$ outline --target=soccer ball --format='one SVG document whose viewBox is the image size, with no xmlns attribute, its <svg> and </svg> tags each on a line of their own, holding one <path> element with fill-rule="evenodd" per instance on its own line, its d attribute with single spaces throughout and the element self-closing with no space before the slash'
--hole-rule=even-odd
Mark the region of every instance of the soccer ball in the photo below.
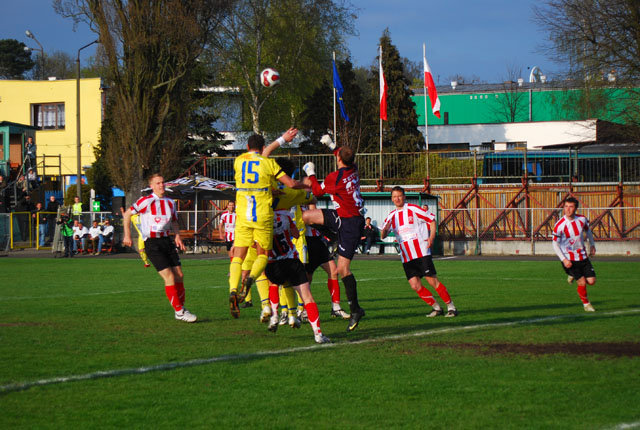
<svg viewBox="0 0 640 430">
<path fill-rule="evenodd" d="M 263 86 L 269 88 L 274 86 L 278 84 L 280 76 L 278 72 L 274 69 L 270 68 L 265 68 L 260 74 L 260 81 Z"/>
</svg>

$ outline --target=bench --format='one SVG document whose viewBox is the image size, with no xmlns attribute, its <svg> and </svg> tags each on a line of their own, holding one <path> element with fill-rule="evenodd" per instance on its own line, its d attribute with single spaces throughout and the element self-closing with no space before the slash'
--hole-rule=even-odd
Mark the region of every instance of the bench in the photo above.
<svg viewBox="0 0 640 430">
<path fill-rule="evenodd" d="M 193 251 L 195 250 L 196 238 L 198 247 L 202 252 L 211 253 L 217 253 L 219 247 L 225 246 L 225 241 L 221 239 L 217 230 L 212 230 L 208 235 L 205 231 L 197 233 L 193 230 L 179 230 L 180 236 L 186 248 L 188 248 Z"/>
</svg>

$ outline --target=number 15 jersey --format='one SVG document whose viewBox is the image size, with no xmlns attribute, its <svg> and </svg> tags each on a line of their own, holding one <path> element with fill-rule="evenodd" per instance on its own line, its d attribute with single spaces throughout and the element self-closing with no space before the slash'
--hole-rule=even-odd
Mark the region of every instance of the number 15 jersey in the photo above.
<svg viewBox="0 0 640 430">
<path fill-rule="evenodd" d="M 237 157 L 234 162 L 235 180 L 237 190 L 236 199 L 236 210 L 237 216 L 236 229 L 240 226 L 269 229 L 273 229 L 273 216 L 271 183 L 285 175 L 275 160 L 265 157 L 254 152 L 247 152 Z"/>
</svg>

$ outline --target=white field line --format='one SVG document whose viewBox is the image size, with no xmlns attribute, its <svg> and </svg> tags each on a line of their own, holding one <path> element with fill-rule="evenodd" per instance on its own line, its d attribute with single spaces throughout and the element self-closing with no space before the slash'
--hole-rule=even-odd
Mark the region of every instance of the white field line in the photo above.
<svg viewBox="0 0 640 430">
<path fill-rule="evenodd" d="M 638 422 L 626 423 L 621 423 L 614 427 L 611 428 L 614 430 L 621 430 L 632 429 L 640 427 L 640 421 L 636 421 Z"/>
<path fill-rule="evenodd" d="M 144 374 L 156 371 L 162 371 L 203 365 L 220 362 L 235 361 L 282 355 L 315 350 L 322 348 L 334 348 L 412 338 L 432 336 L 449 333 L 471 331 L 492 328 L 497 328 L 540 323 L 557 320 L 586 318 L 593 315 L 581 314 L 561 315 L 511 321 L 499 323 L 491 323 L 463 326 L 458 326 L 394 335 L 383 336 L 361 340 L 319 345 L 315 344 L 308 346 L 241 354 L 226 355 L 208 358 L 196 359 L 180 362 L 165 363 L 156 365 L 133 368 L 106 370 L 79 375 L 71 375 L 4 385 L 0 386 L 0 395 L 28 389 L 33 387 L 80 381 L 122 376 Z M 595 314 L 601 316 L 611 316 L 640 313 L 640 308 L 627 310 L 604 312 Z"/>
</svg>

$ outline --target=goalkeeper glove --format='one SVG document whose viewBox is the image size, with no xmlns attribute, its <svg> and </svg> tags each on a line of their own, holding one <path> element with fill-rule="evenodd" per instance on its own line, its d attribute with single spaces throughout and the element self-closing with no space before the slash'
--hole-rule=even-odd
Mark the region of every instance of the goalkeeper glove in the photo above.
<svg viewBox="0 0 640 430">
<path fill-rule="evenodd" d="M 328 147 L 331 151 L 335 150 L 336 146 L 335 142 L 333 142 L 331 138 L 328 134 L 324 134 L 320 140 L 320 142 Z"/>
<path fill-rule="evenodd" d="M 315 176 L 315 166 L 313 162 L 307 162 L 303 167 L 303 169 L 306 175 L 310 177 L 311 176 Z"/>
</svg>

